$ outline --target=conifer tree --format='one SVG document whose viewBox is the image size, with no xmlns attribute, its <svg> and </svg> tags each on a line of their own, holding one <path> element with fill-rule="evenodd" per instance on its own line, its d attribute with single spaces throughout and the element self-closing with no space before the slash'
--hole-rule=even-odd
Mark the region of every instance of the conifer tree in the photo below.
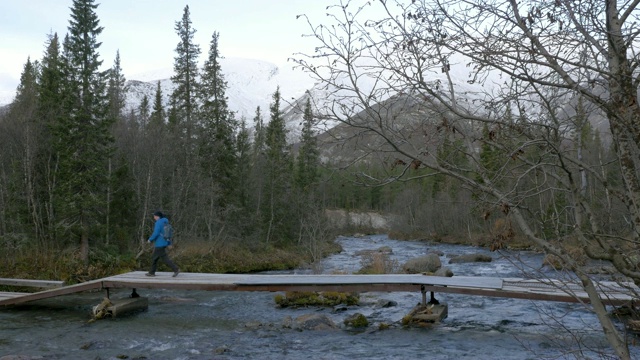
<svg viewBox="0 0 640 360">
<path fill-rule="evenodd" d="M 249 137 L 249 131 L 246 126 L 246 120 L 244 117 L 240 123 L 238 134 L 236 138 L 237 158 L 237 162 L 238 166 L 235 167 L 236 172 L 235 177 L 238 181 L 238 200 L 237 202 L 240 208 L 244 210 L 246 209 L 249 201 L 249 188 L 251 171 L 251 167 L 246 165 L 251 164 L 251 145 Z"/>
<path fill-rule="evenodd" d="M 61 45 L 58 35 L 54 33 L 49 35 L 41 67 L 38 90 L 38 117 L 44 125 L 42 128 L 43 136 L 40 142 L 42 151 L 40 155 L 41 161 L 39 162 L 42 184 L 40 184 L 44 221 L 46 229 L 42 232 L 44 243 L 51 245 L 54 241 L 47 241 L 56 237 L 54 211 L 55 195 L 57 191 L 57 183 L 56 178 L 58 158 L 54 150 L 55 139 L 52 134 L 59 120 L 65 113 L 66 91 L 69 87 L 65 85 L 65 63 L 61 51 Z"/>
<path fill-rule="evenodd" d="M 144 95 L 143 98 L 140 103 L 138 109 L 138 116 L 142 125 L 143 129 L 148 124 L 150 116 L 150 107 L 149 100 L 147 95 Z"/>
<path fill-rule="evenodd" d="M 106 75 L 100 71 L 101 62 L 98 49 L 101 44 L 97 39 L 103 29 L 99 24 L 99 20 L 95 11 L 98 5 L 92 0 L 74 0 L 68 29 L 69 34 L 65 42 L 65 50 L 69 96 L 67 111 L 56 126 L 58 138 L 56 150 L 59 156 L 58 219 L 60 225 L 69 231 L 69 236 L 79 240 L 81 259 L 87 267 L 89 259 L 89 239 L 92 231 L 96 231 L 104 216 L 105 200 L 104 190 L 107 179 L 107 161 L 110 155 L 112 139 L 110 132 L 112 122 L 108 115 L 108 102 L 106 96 Z"/>
<path fill-rule="evenodd" d="M 124 117 L 123 113 L 126 103 L 126 94 L 127 90 L 126 81 L 121 66 L 120 54 L 118 49 L 112 68 L 109 70 L 108 87 L 109 116 L 112 120 L 116 121 Z"/>
<path fill-rule="evenodd" d="M 176 116 L 175 120 L 179 122 L 184 132 L 187 149 L 191 146 L 194 128 L 195 128 L 195 114 L 197 110 L 197 104 L 196 99 L 198 88 L 197 78 L 198 72 L 197 65 L 199 56 L 201 52 L 199 45 L 193 43 L 193 38 L 196 31 L 192 26 L 188 4 L 184 9 L 183 15 L 181 20 L 175 23 L 175 29 L 180 39 L 175 49 L 176 55 L 174 59 L 174 76 L 170 79 L 175 83 L 176 87 L 171 96 L 173 101 L 172 109 Z"/>
<path fill-rule="evenodd" d="M 12 171 L 8 184 L 9 190 L 7 195 L 9 199 L 8 208 L 3 210 L 13 217 L 12 224 L 17 233 L 22 229 L 32 229 L 33 220 L 37 219 L 38 205 L 36 186 L 37 179 L 36 168 L 36 156 L 38 152 L 40 130 L 37 121 L 37 87 L 38 63 L 28 58 L 23 68 L 16 94 L 16 98 L 10 106 L 8 116 L 8 127 L 4 130 L 11 134 L 11 138 L 7 140 L 8 144 L 4 146 L 9 166 Z M 33 230 L 28 232 L 38 237 L 42 228 L 38 223 Z"/>
<path fill-rule="evenodd" d="M 210 44 L 209 55 L 204 65 L 200 87 L 201 104 L 200 113 L 200 118 L 202 122 L 202 135 L 200 139 L 200 157 L 205 174 L 210 177 L 217 186 L 222 190 L 218 206 L 225 207 L 230 199 L 236 183 L 234 176 L 235 161 L 234 134 L 236 125 L 233 113 L 229 111 L 226 94 L 227 83 L 222 72 L 220 61 L 222 57 L 219 52 L 218 44 L 219 34 L 214 31 Z"/>
<path fill-rule="evenodd" d="M 309 98 L 307 98 L 304 111 L 303 120 L 303 125 L 299 151 L 297 160 L 296 177 L 296 182 L 299 188 L 304 190 L 308 190 L 309 186 L 315 182 L 318 176 L 319 154 L 317 146 L 317 142 L 313 132 L 313 113 L 311 107 L 311 102 Z"/>
<path fill-rule="evenodd" d="M 266 130 L 264 125 L 264 121 L 262 117 L 261 108 L 258 106 L 253 120 L 255 125 L 255 131 L 253 144 L 252 149 L 252 154 L 254 166 L 255 166 L 258 159 L 261 155 L 263 155 L 265 150 L 266 134 L 265 135 Z"/>
<path fill-rule="evenodd" d="M 287 190 L 291 188 L 292 170 L 292 163 L 290 158 L 289 147 L 286 141 L 287 130 L 285 124 L 283 114 L 280 108 L 280 91 L 278 87 L 273 96 L 273 101 L 270 106 L 270 120 L 265 131 L 266 157 L 266 168 L 265 191 L 266 199 L 263 214 L 266 227 L 266 241 L 270 242 L 272 238 L 283 241 L 291 239 L 291 218 L 288 210 L 292 207 L 288 206 L 290 200 Z"/>
<path fill-rule="evenodd" d="M 149 125 L 153 127 L 161 127 L 164 125 L 165 119 L 166 114 L 165 113 L 164 106 L 162 98 L 162 91 L 160 81 L 157 81 L 157 88 L 155 93 L 153 106 L 151 115 L 150 116 Z"/>
<path fill-rule="evenodd" d="M 255 210 L 254 214 L 257 219 L 261 218 L 264 184 L 265 154 L 265 128 L 260 107 L 258 105 L 253 121 L 255 125 L 253 141 L 251 149 L 251 158 L 250 162 L 251 166 L 251 178 L 252 183 L 250 187 L 254 192 L 251 194 L 252 202 L 255 206 Z M 261 222 L 257 221 L 255 223 L 259 224 Z"/>
</svg>

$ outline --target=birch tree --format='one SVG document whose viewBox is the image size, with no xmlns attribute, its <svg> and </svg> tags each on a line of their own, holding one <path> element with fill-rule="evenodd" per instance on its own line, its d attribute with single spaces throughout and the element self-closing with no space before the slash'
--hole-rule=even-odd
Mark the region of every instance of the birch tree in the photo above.
<svg viewBox="0 0 640 360">
<path fill-rule="evenodd" d="M 343 1 L 328 8 L 327 19 L 318 25 L 304 15 L 317 46 L 315 53 L 298 55 L 296 62 L 323 84 L 324 103 L 318 104 L 317 117 L 356 129 L 362 144 L 360 158 L 372 161 L 374 153 L 384 152 L 400 156 L 406 172 L 384 178 L 362 173 L 368 183 L 378 184 L 440 174 L 455 179 L 472 192 L 486 218 L 511 222 L 531 243 L 556 258 L 569 276 L 577 276 L 590 299 L 590 308 L 595 312 L 615 355 L 625 360 L 630 357 L 623 334 L 615 328 L 603 303 L 607 292 L 597 288 L 583 261 L 570 248 L 575 245 L 589 258 L 610 262 L 619 276 L 640 285 L 640 160 L 640 108 L 637 101 L 638 75 L 637 39 L 638 3 L 609 0 L 566 1 L 464 0 L 382 0 L 378 1 Z M 586 123 L 599 125 L 597 138 L 613 144 L 614 160 L 607 164 L 585 155 L 591 150 L 596 155 L 600 149 L 586 147 L 589 142 L 576 143 Z M 417 162 L 431 171 L 415 177 L 409 167 Z M 605 199 L 617 216 L 608 216 L 601 206 Z M 542 222 L 557 229 L 552 235 L 543 231 Z M 448 152 L 437 151 L 446 140 Z"/>
</svg>

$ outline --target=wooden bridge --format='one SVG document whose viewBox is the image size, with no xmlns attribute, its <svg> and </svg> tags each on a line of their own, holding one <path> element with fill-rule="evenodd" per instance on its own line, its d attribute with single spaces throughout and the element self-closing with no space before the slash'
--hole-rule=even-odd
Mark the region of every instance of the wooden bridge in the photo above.
<svg viewBox="0 0 640 360">
<path fill-rule="evenodd" d="M 111 288 L 151 289 L 171 289 L 217 291 L 328 291 L 351 292 L 370 292 L 421 291 L 423 304 L 426 303 L 426 291 L 431 292 L 431 300 L 435 300 L 434 293 L 452 293 L 472 295 L 537 300 L 569 302 L 590 302 L 588 297 L 578 282 L 569 282 L 557 280 L 536 280 L 516 278 L 474 277 L 465 276 L 440 277 L 417 274 L 349 275 L 297 275 L 181 273 L 178 277 L 172 277 L 170 272 L 158 272 L 156 277 L 147 277 L 143 271 L 137 271 L 63 287 L 61 282 L 33 280 L 9 279 L 0 279 L 0 285 L 47 287 L 57 287 L 33 293 L 13 292 L 0 292 L 0 307 L 91 290 L 107 290 L 107 297 Z M 596 285 L 605 304 L 614 305 L 624 305 L 640 299 L 640 289 L 632 283 L 600 282 Z"/>
</svg>

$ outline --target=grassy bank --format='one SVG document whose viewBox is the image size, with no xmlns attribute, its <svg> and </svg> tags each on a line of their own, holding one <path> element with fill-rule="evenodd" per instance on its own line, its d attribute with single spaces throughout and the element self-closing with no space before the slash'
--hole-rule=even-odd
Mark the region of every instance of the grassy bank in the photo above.
<svg viewBox="0 0 640 360">
<path fill-rule="evenodd" d="M 15 251 L 11 254 L 6 253 L 1 256 L 4 264 L 0 270 L 0 277 L 11 278 L 61 280 L 68 284 L 73 284 L 136 270 L 147 271 L 150 266 L 152 249 L 150 245 L 141 252 L 123 251 L 113 248 L 106 248 L 92 251 L 89 266 L 84 266 L 77 251 L 71 249 L 59 250 L 29 250 Z M 258 246 L 249 246 L 245 244 L 229 244 L 183 243 L 168 250 L 169 255 L 183 272 L 236 273 L 247 273 L 271 270 L 284 270 L 309 265 L 312 261 L 311 255 L 305 247 L 299 246 L 278 247 L 262 245 Z M 339 246 L 333 242 L 319 244 L 323 256 L 340 251 Z M 163 271 L 171 270 L 161 263 L 158 270 Z"/>
</svg>

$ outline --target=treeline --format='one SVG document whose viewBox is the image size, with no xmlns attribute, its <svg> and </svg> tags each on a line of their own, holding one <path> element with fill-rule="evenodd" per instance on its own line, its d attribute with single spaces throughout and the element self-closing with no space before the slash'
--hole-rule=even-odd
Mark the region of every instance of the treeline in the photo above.
<svg viewBox="0 0 640 360">
<path fill-rule="evenodd" d="M 288 144 L 280 90 L 274 91 L 269 109 L 257 108 L 253 119 L 237 119 L 227 102 L 227 84 L 220 64 L 219 33 L 213 33 L 203 68 L 198 67 L 201 50 L 193 41 L 194 32 L 188 5 L 175 27 L 178 38 L 172 81 L 176 85 L 166 108 L 159 82 L 153 100 L 145 97 L 134 110 L 125 107 L 127 87 L 118 52 L 110 69 L 104 72 L 99 53 L 101 28 L 94 0 L 74 0 L 67 34 L 62 38 L 56 33 L 48 35 L 42 60 L 26 60 L 14 101 L 0 117 L 0 242 L 6 272 L 19 265 L 27 272 L 73 258 L 84 273 L 98 262 L 104 267 L 131 257 L 142 254 L 153 225 L 152 212 L 161 210 L 166 213 L 176 228 L 178 243 L 219 247 L 241 245 L 243 250 L 258 254 L 273 248 L 299 248 L 311 262 L 320 258 L 322 250 L 319 244 L 335 236 L 324 215 L 324 208 L 381 209 L 380 189 L 359 187 L 348 174 L 340 174 L 321 168 L 310 99 L 300 111 L 303 116 L 302 132 L 294 154 L 293 144 Z"/>
<path fill-rule="evenodd" d="M 160 83 L 152 100 L 145 97 L 135 109 L 125 109 L 126 82 L 117 53 L 111 69 L 103 72 L 98 50 L 100 28 L 94 0 L 74 0 L 67 34 L 62 39 L 55 33 L 49 36 L 41 60 L 25 62 L 15 100 L 0 118 L 0 240 L 7 268 L 18 259 L 34 259 L 69 252 L 87 270 L 97 257 L 113 262 L 122 254 L 141 255 L 153 224 L 152 211 L 163 210 L 176 227 L 178 242 L 218 247 L 235 244 L 255 254 L 274 248 L 299 248 L 313 261 L 321 257 L 320 243 L 331 239 L 335 234 L 325 216 L 324 209 L 371 210 L 397 214 L 394 231 L 420 236 L 453 237 L 501 236 L 514 232 L 506 213 L 490 215 L 478 195 L 453 177 L 402 160 L 366 161 L 345 170 L 328 169 L 320 161 L 320 149 L 314 128 L 315 118 L 309 98 L 300 111 L 303 115 L 302 133 L 295 150 L 288 141 L 279 88 L 273 94 L 269 110 L 257 107 L 253 119 L 237 118 L 227 103 L 227 84 L 220 64 L 219 33 L 213 33 L 202 69 L 198 67 L 202 49 L 192 41 L 194 33 L 188 5 L 175 27 L 178 39 L 172 80 L 176 86 L 165 109 Z M 504 181 L 519 182 L 533 217 L 540 219 L 538 231 L 549 237 L 560 237 L 571 232 L 570 221 L 560 221 L 570 205 L 560 192 L 551 197 L 530 197 L 525 190 L 536 185 L 518 178 L 517 169 L 501 166 L 502 155 L 486 145 L 478 150 L 482 166 Z M 459 136 L 446 134 L 431 143 L 438 157 L 461 169 L 470 166 Z M 585 154 L 585 161 L 607 161 L 599 139 L 586 124 L 579 145 L 594 151 Z M 585 180 L 584 194 L 601 191 Z M 612 204 L 602 204 L 602 213 L 611 214 Z M 483 136 L 489 138 L 491 129 L 485 127 Z M 365 179 L 392 179 L 380 182 Z M 502 139 L 504 144 L 518 139 Z M 619 223 L 609 218 L 607 224 Z"/>
<path fill-rule="evenodd" d="M 176 85 L 168 107 L 164 107 L 159 83 L 154 99 L 144 98 L 138 108 L 130 111 L 125 108 L 126 80 L 120 65 L 119 53 L 109 71 L 102 71 L 98 49 L 101 30 L 94 0 L 74 0 L 68 34 L 62 39 L 55 33 L 49 36 L 43 58 L 38 61 L 26 60 L 15 100 L 0 120 L 0 239 L 8 257 L 20 251 L 47 252 L 73 248 L 85 266 L 89 266 L 93 250 L 109 248 L 118 253 L 136 251 L 144 248 L 152 223 L 151 212 L 160 209 L 169 215 L 177 230 L 179 239 L 210 242 L 241 242 L 258 246 L 286 246 L 303 242 L 323 218 L 317 196 L 319 173 L 318 151 L 312 131 L 313 116 L 309 101 L 304 109 L 304 125 L 297 158 L 293 157 L 291 146 L 286 141 L 286 131 L 279 89 L 275 91 L 268 113 L 256 108 L 253 130 L 247 127 L 247 119 L 236 119 L 227 102 L 227 85 L 219 62 L 218 33 L 213 33 L 203 69 L 197 67 L 201 49 L 194 41 L 188 5 L 175 28 L 180 41 L 176 49 L 173 81 Z"/>
</svg>

